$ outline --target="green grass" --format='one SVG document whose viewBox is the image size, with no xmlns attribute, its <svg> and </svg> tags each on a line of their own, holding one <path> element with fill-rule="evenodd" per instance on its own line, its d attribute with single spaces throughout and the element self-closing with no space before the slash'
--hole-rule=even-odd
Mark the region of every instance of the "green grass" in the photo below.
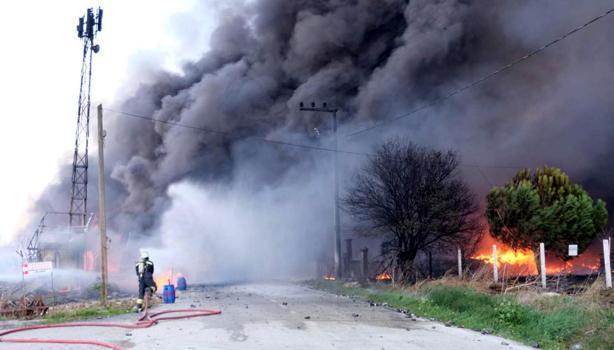
<svg viewBox="0 0 614 350">
<path fill-rule="evenodd" d="M 341 282 L 317 281 L 314 286 L 339 294 L 355 296 L 381 304 L 386 303 L 391 307 L 403 309 L 418 316 L 430 318 L 479 331 L 487 330 L 499 335 L 531 345 L 537 343 L 543 349 L 568 349 L 571 344 L 581 343 L 584 349 L 614 349 L 614 310 L 581 299 L 568 296 L 551 296 L 526 304 L 518 302 L 515 297 L 480 292 L 464 287 L 456 287 L 441 285 L 425 285 L 413 293 L 384 287 L 380 288 L 345 287 Z"/>
<path fill-rule="evenodd" d="M 127 313 L 132 311 L 132 309 L 128 307 L 87 307 L 85 308 L 80 308 L 72 310 L 64 310 L 58 311 L 45 315 L 43 319 L 44 323 L 61 323 L 79 320 L 91 319 L 100 317 L 104 318 Z"/>
</svg>

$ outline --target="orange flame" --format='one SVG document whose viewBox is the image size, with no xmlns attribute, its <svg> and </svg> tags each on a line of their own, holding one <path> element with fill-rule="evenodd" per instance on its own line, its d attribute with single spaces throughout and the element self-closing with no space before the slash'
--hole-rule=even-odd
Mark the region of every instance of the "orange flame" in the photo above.
<svg viewBox="0 0 614 350">
<path fill-rule="evenodd" d="M 181 273 L 172 271 L 173 270 L 168 270 L 156 276 L 155 280 L 158 290 L 162 289 L 164 285 L 171 284 L 175 285 L 176 283 L 177 278 L 184 276 Z"/>
<path fill-rule="evenodd" d="M 113 273 L 118 273 L 120 270 L 118 260 L 119 259 L 115 256 L 112 255 L 108 257 L 108 272 Z"/>
<path fill-rule="evenodd" d="M 323 276 L 324 281 L 325 280 L 332 281 L 336 280 L 336 277 L 333 275 L 331 274 L 327 274 Z"/>
<path fill-rule="evenodd" d="M 533 251 L 529 249 L 524 249 L 514 250 L 510 247 L 496 240 L 489 233 L 481 242 L 477 254 L 471 257 L 472 259 L 479 260 L 489 265 L 493 264 L 492 246 L 496 244 L 497 260 L 496 264 L 499 269 L 506 269 L 507 273 L 517 275 L 523 274 L 530 275 L 536 275 L 538 271 Z M 548 248 L 546 246 L 546 274 L 572 273 L 591 273 L 597 271 L 600 265 L 598 247 L 590 246 L 583 254 L 568 261 L 563 261 L 547 254 Z"/>
<path fill-rule="evenodd" d="M 391 275 L 386 271 L 384 271 L 376 276 L 375 279 L 378 281 L 391 281 L 392 279 Z"/>
<path fill-rule="evenodd" d="M 91 250 L 86 250 L 83 254 L 83 262 L 84 264 L 83 269 L 86 271 L 94 271 L 95 267 L 95 255 L 93 251 Z"/>
<path fill-rule="evenodd" d="M 528 249 L 524 249 L 515 251 L 512 249 L 502 244 L 496 244 L 497 248 L 497 266 L 500 267 L 505 264 L 512 265 L 526 265 L 530 267 L 535 267 L 534 255 L 532 251 Z M 484 253 L 479 254 L 472 257 L 473 259 L 480 260 L 484 262 L 493 265 L 493 260 L 492 250 L 488 254 Z"/>
</svg>

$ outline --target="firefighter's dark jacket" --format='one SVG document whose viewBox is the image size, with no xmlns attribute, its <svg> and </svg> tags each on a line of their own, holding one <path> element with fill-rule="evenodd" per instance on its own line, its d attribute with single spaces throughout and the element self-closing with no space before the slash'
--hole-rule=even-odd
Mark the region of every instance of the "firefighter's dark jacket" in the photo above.
<svg viewBox="0 0 614 350">
<path fill-rule="evenodd" d="M 144 279 L 146 280 L 153 279 L 154 267 L 154 265 L 152 261 L 151 261 L 147 258 L 143 259 L 142 259 L 138 262 L 137 263 L 135 267 L 135 271 L 140 281 Z"/>
</svg>

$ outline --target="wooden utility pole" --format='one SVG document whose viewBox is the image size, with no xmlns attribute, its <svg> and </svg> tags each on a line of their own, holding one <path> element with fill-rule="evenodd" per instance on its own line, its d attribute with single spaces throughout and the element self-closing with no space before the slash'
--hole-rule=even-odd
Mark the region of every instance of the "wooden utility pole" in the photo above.
<svg viewBox="0 0 614 350">
<path fill-rule="evenodd" d="M 102 306 L 106 306 L 107 302 L 108 265 L 107 264 L 107 243 L 108 241 L 106 233 L 105 183 L 104 170 L 104 141 L 105 133 L 103 127 L 103 111 L 102 106 L 100 103 L 98 106 L 98 175 L 99 197 L 99 225 L 100 235 L 101 251 L 100 255 L 101 259 L 101 287 L 100 294 Z"/>
<path fill-rule="evenodd" d="M 333 114 L 333 127 L 335 148 L 334 157 L 334 215 L 335 237 L 335 265 L 338 278 L 342 277 L 342 268 L 340 259 L 341 249 L 341 233 L 340 222 L 339 177 L 338 150 L 338 130 L 337 109 L 329 109 L 328 111 Z"/>
<path fill-rule="evenodd" d="M 300 111 L 324 112 L 332 114 L 333 118 L 334 150 L 334 229 L 335 233 L 334 248 L 334 265 L 336 278 L 340 280 L 343 276 L 342 264 L 341 260 L 342 256 L 341 249 L 341 234 L 340 215 L 339 182 L 338 148 L 338 124 L 337 115 L 338 109 L 334 108 L 329 108 L 325 102 L 323 103 L 321 108 L 316 106 L 314 102 L 311 103 L 311 107 L 307 107 L 300 101 Z"/>
</svg>

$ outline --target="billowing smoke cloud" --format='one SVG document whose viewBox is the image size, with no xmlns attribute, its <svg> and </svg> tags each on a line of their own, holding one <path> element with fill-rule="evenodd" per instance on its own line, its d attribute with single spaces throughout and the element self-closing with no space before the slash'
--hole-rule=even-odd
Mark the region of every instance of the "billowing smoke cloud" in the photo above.
<svg viewBox="0 0 614 350">
<path fill-rule="evenodd" d="M 119 116 L 108 128 L 107 161 L 109 168 L 110 225 L 118 232 L 132 232 L 155 239 L 170 255 L 167 259 L 202 258 L 214 270 L 223 265 L 236 276 L 253 277 L 256 269 L 269 272 L 274 264 L 295 271 L 298 262 L 330 252 L 330 242 L 323 238 L 332 232 L 330 154 L 260 142 L 266 138 L 327 147 L 331 145 L 330 115 L 298 112 L 299 101 L 325 101 L 340 108 L 341 135 L 412 110 L 502 66 L 606 10 L 612 1 L 529 1 L 397 0 L 257 0 L 220 13 L 220 24 L 211 38 L 210 49 L 200 60 L 187 64 L 182 75 L 161 72 L 115 108 L 131 113 L 219 132 L 205 132 Z M 614 150 L 614 125 L 611 121 L 612 100 L 609 94 L 614 78 L 609 72 L 614 55 L 612 18 L 606 18 L 557 45 L 485 83 L 408 118 L 341 141 L 341 149 L 365 152 L 388 136 L 400 136 L 428 146 L 457 149 L 465 166 L 462 171 L 480 196 L 491 186 L 505 181 L 516 171 L 510 167 L 556 165 L 569 172 L 574 180 L 582 182 L 594 194 L 614 203 L 612 155 Z M 351 171 L 365 159 L 359 156 L 341 155 L 342 183 L 351 180 Z M 44 197 L 62 206 L 66 198 L 51 191 Z M 477 172 L 475 164 L 484 166 Z"/>
<path fill-rule="evenodd" d="M 290 171 L 273 187 L 265 186 L 258 189 L 250 188 L 251 179 L 239 179 L 231 185 L 202 185 L 186 181 L 174 184 L 167 190 L 172 205 L 163 215 L 160 226 L 156 231 L 163 249 L 156 249 L 154 255 L 162 266 L 170 266 L 196 280 L 218 282 L 266 278 L 270 279 L 291 277 L 300 278 L 309 277 L 322 270 L 322 246 L 332 247 L 334 241 L 330 228 L 332 205 L 328 183 L 322 176 L 313 176 L 314 172 L 325 174 L 330 181 L 332 173 L 325 169 L 306 169 L 299 167 Z M 301 191 L 297 191 L 297 182 L 301 183 Z"/>
</svg>

